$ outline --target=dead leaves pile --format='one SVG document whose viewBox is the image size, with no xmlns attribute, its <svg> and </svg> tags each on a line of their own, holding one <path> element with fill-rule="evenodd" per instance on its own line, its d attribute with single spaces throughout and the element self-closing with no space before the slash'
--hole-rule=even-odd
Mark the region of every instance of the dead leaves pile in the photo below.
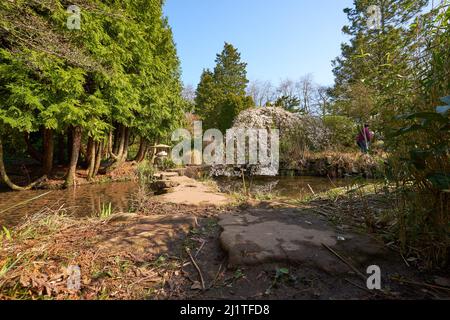
<svg viewBox="0 0 450 320">
<path fill-rule="evenodd" d="M 158 258 L 150 254 L 139 254 L 128 252 L 114 252 L 114 250 L 100 250 L 95 247 L 95 240 L 100 236 L 114 231 L 113 226 L 98 221 L 84 222 L 70 228 L 61 228 L 62 231 L 38 236 L 32 239 L 13 240 L 9 243 L 2 243 L 0 249 L 0 270 L 7 270 L 0 274 L 0 299 L 142 299 L 158 293 L 158 289 L 165 286 L 173 275 L 173 271 L 168 271 L 163 268 L 155 268 L 154 263 Z M 69 266 L 79 267 L 81 271 L 80 290 L 70 290 L 67 284 L 70 276 Z"/>
</svg>

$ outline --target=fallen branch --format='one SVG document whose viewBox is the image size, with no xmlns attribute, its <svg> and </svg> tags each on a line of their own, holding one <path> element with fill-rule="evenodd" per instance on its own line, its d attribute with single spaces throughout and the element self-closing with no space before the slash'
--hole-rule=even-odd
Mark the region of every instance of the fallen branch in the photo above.
<svg viewBox="0 0 450 320">
<path fill-rule="evenodd" d="M 402 283 L 414 285 L 423 287 L 427 287 L 433 289 L 441 290 L 445 291 L 450 292 L 450 288 L 440 286 L 436 285 L 432 285 L 427 283 L 422 283 L 409 280 L 402 279 L 395 277 L 391 277 L 390 279 L 397 282 Z"/>
<path fill-rule="evenodd" d="M 223 264 L 225 263 L 225 259 L 220 265 L 218 270 L 214 278 L 214 279 L 209 286 L 209 290 L 210 289 L 215 286 L 216 283 L 219 277 L 222 270 Z"/>
<path fill-rule="evenodd" d="M 311 184 L 306 185 L 308 186 L 313 195 L 317 195 L 316 194 L 313 189 L 310 185 Z"/>
<path fill-rule="evenodd" d="M 202 289 L 202 290 L 206 290 L 206 288 L 204 278 L 202 272 L 192 255 L 189 248 L 186 248 L 186 251 L 190 258 L 199 275 L 201 281 Z"/>
<path fill-rule="evenodd" d="M 197 257 L 205 245 L 207 241 L 205 239 L 202 243 L 202 244 L 198 250 L 197 251 L 195 255 L 195 257 Z"/>
<path fill-rule="evenodd" d="M 349 267 L 365 281 L 366 281 L 366 276 L 355 267 L 349 262 L 326 244 L 322 243 L 322 247 L 323 246 L 337 257 L 344 263 Z"/>
<path fill-rule="evenodd" d="M 348 279 L 344 278 L 345 281 L 358 288 L 366 292 L 372 294 L 370 295 L 374 295 L 377 293 L 375 292 L 370 290 L 353 282 Z"/>
</svg>

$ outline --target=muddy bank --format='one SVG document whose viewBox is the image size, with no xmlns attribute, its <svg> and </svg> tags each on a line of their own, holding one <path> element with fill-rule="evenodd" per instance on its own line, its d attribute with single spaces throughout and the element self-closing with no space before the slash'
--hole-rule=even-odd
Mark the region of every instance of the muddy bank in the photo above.
<svg viewBox="0 0 450 320">
<path fill-rule="evenodd" d="M 384 160 L 376 156 L 372 156 L 354 153 L 323 153 L 319 154 L 311 154 L 302 159 L 291 161 L 288 163 L 281 163 L 280 174 L 290 176 L 314 176 L 329 177 L 333 179 L 337 178 L 341 178 L 349 176 L 360 176 L 371 179 L 381 177 L 384 171 Z"/>
<path fill-rule="evenodd" d="M 223 208 L 164 203 L 148 198 L 137 214 L 122 214 L 101 218 L 75 219 L 52 212 L 36 216 L 12 231 L 10 237 L 2 237 L 0 249 L 0 266 L 6 271 L 0 278 L 0 299 L 209 299 L 442 299 L 450 297 L 450 290 L 445 284 L 450 275 L 442 271 L 431 273 L 418 271 L 419 260 L 406 260 L 393 248 L 376 239 L 381 224 L 373 223 L 374 234 L 361 228 L 369 223 L 365 208 L 343 198 L 316 200 L 311 202 L 286 204 L 281 203 L 252 201 L 238 207 Z M 233 233 L 238 228 L 256 228 L 265 227 L 264 234 L 257 230 L 249 234 L 256 243 L 251 249 L 261 250 L 257 263 L 230 259 L 229 254 L 223 247 L 223 232 Z M 269 223 L 276 223 L 280 218 L 284 221 L 277 237 L 293 237 L 296 253 L 293 259 L 285 259 L 284 253 L 270 257 L 264 256 L 273 243 L 266 233 L 277 232 Z M 366 265 L 374 263 L 382 268 L 383 291 L 368 291 L 361 277 L 338 257 L 321 246 L 324 242 L 364 275 Z M 367 202 L 371 204 L 374 222 L 381 211 L 390 208 L 390 199 L 384 194 L 370 196 Z M 66 266 L 78 266 L 81 271 L 81 289 L 69 291 L 66 285 L 69 273 Z M 308 255 L 319 259 L 313 264 L 304 262 Z M 286 226 L 298 227 L 293 234 L 283 231 Z M 236 242 L 232 250 L 245 249 L 245 254 L 252 253 Z M 227 223 L 222 219 L 241 219 L 246 221 Z M 307 239 L 297 243 L 297 237 Z M 286 242 L 286 249 L 290 250 L 291 244 Z M 340 206 L 348 211 L 340 212 Z M 360 237 L 358 231 L 365 230 Z"/>
<path fill-rule="evenodd" d="M 88 180 L 87 175 L 87 170 L 80 168 L 77 169 L 74 184 L 76 186 L 81 186 L 95 184 L 101 184 L 115 182 L 135 181 L 137 178 L 137 162 L 126 162 L 119 167 L 109 172 L 103 171 L 93 179 Z M 67 168 L 63 166 L 56 166 L 51 175 L 43 180 L 33 188 L 40 190 L 53 190 L 64 189 L 64 185 Z M 21 185 L 27 185 L 40 177 L 35 174 L 40 171 L 32 166 L 28 167 L 22 165 L 12 169 L 8 170 L 10 179 L 16 184 Z M 0 180 L 0 191 L 5 191 L 10 189 Z"/>
<path fill-rule="evenodd" d="M 304 157 L 287 161 L 280 160 L 279 176 L 301 176 L 328 177 L 332 179 L 342 178 L 352 176 L 359 176 L 370 179 L 383 177 L 385 166 L 385 161 L 382 157 L 375 155 L 366 155 L 359 153 L 348 153 L 329 152 L 325 153 L 314 153 L 306 154 Z M 196 179 L 211 175 L 212 170 L 210 166 L 189 166 L 183 169 L 183 174 Z M 239 177 L 242 172 L 242 167 L 227 166 L 214 171 L 226 172 L 227 176 L 233 177 Z M 244 169 L 244 173 L 249 176 L 253 175 L 254 168 L 251 165 Z"/>
</svg>

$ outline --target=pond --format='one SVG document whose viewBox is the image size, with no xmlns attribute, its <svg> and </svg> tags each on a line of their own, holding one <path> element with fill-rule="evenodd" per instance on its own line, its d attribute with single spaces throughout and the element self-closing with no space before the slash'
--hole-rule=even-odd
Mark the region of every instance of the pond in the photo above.
<svg viewBox="0 0 450 320">
<path fill-rule="evenodd" d="M 326 192 L 327 191 L 335 188 L 349 186 L 354 181 L 350 178 L 333 180 L 326 178 L 304 176 L 300 177 L 255 177 L 252 179 L 246 179 L 245 184 L 249 192 L 254 195 L 268 195 L 285 198 L 301 199 L 316 193 Z M 243 188 L 243 183 L 242 179 L 232 178 L 219 178 L 217 181 L 220 191 L 225 193 L 242 192 Z"/>
<path fill-rule="evenodd" d="M 38 212 L 46 208 L 56 209 L 62 207 L 66 209 L 71 215 L 82 217 L 91 216 L 101 211 L 103 206 L 111 204 L 114 212 L 121 212 L 130 210 L 132 206 L 134 196 L 138 190 L 138 184 L 134 182 L 115 182 L 111 183 L 86 185 L 64 190 L 55 190 L 51 191 L 43 190 L 35 190 L 16 192 L 0 190 L 0 224 L 9 227 L 16 225 L 25 217 Z M 36 200 L 28 201 L 34 198 Z"/>
<path fill-rule="evenodd" d="M 18 224 L 24 218 L 47 208 L 56 209 L 62 207 L 66 209 L 68 213 L 79 217 L 92 216 L 101 211 L 103 206 L 111 204 L 114 212 L 126 212 L 132 209 L 134 197 L 139 188 L 136 182 L 115 182 L 114 183 L 86 185 L 64 190 L 56 190 L 52 191 L 38 190 L 15 192 L 0 189 L 0 226 L 4 225 L 9 228 Z M 310 177 L 267 177 L 265 178 L 255 178 L 246 182 L 247 187 L 251 183 L 250 191 L 254 194 L 267 194 L 298 199 L 303 198 L 313 193 L 317 193 L 351 184 L 352 179 L 330 180 L 326 178 Z M 221 178 L 217 180 L 220 191 L 227 193 L 242 191 L 242 179 Z"/>
</svg>

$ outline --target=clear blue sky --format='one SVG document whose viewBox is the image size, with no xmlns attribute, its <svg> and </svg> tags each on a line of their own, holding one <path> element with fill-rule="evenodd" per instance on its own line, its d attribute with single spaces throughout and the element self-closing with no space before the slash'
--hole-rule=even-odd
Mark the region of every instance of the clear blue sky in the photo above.
<svg viewBox="0 0 450 320">
<path fill-rule="evenodd" d="M 229 42 L 238 48 L 244 61 L 248 63 L 247 71 L 249 80 L 269 80 L 276 84 L 282 79 L 288 77 L 295 80 L 311 72 L 318 84 L 328 85 L 333 83 L 331 60 L 340 54 L 340 44 L 346 39 L 340 30 L 347 22 L 343 9 L 352 5 L 353 0 L 166 0 L 165 12 L 173 29 L 175 40 L 182 65 L 183 83 L 197 85 L 203 68 L 213 68 L 216 54 L 222 50 L 224 42 Z"/>
</svg>

